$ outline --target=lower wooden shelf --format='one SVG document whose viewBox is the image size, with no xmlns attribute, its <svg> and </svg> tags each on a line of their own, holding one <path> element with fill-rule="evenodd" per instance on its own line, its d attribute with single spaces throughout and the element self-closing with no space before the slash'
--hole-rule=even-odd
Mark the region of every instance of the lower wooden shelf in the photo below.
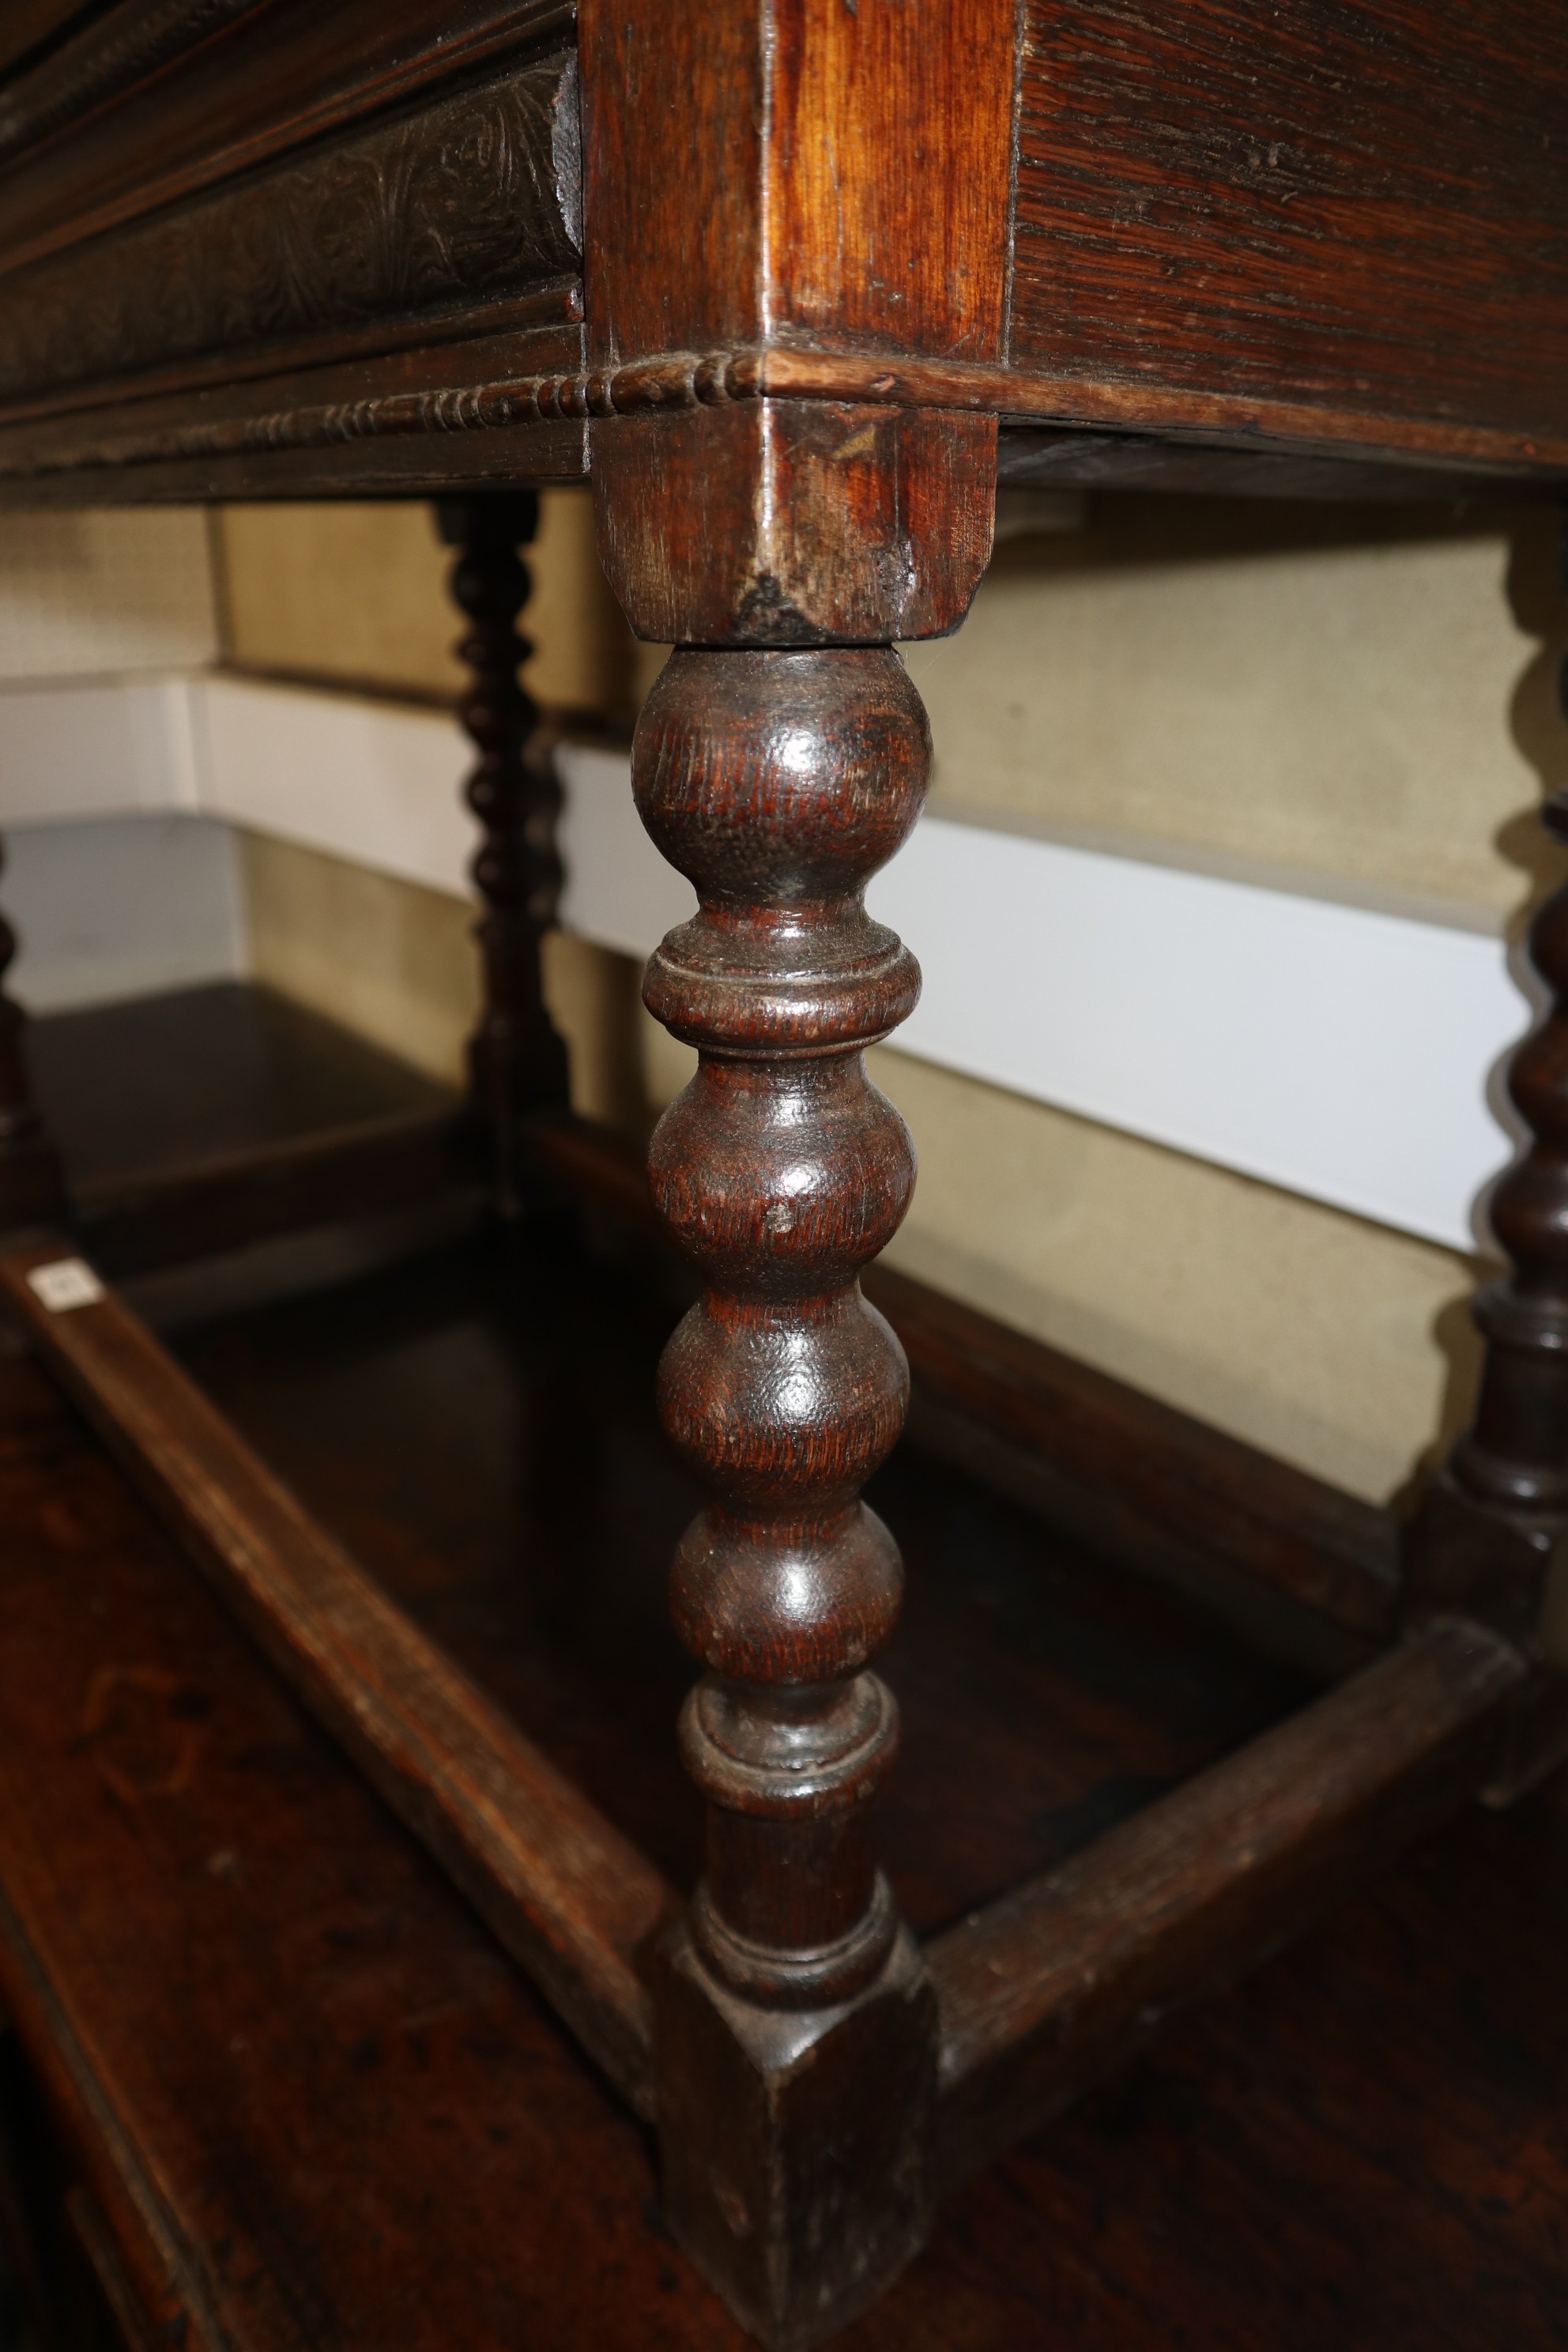
<svg viewBox="0 0 1568 2352">
<path fill-rule="evenodd" d="M 337 1223 L 405 1211 L 466 1192 L 477 1199 L 476 1158 L 461 1097 L 335 1024 L 257 983 L 232 982 L 186 988 L 31 1021 L 26 1045 L 35 1099 L 64 1167 L 73 1229 L 98 1263 L 115 1275 L 141 1272 Z"/>
<path fill-rule="evenodd" d="M 713 2347 L 744 2340 L 658 2234 L 647 2146 L 459 1901 L 286 1695 L 36 1369 L 0 1362 L 5 1404 L 0 1851 L 4 1996 L 68 2127 L 88 2185 L 154 2315 L 186 2315 L 192 2341 L 262 2348 L 363 2342 Z M 1335 1921 L 960 2191 L 913 2270 L 846 2339 L 861 2347 L 1074 2343 L 1094 2352 L 1203 2343 L 1548 2346 L 1567 2276 L 1552 2212 L 1568 2181 L 1553 2116 L 1568 2086 L 1568 2037 L 1554 2000 L 1566 1823 L 1550 1790 L 1503 1819 L 1470 1814 Z M 187 1330 L 185 1363 L 366 1570 L 678 1885 L 692 1876 L 697 1823 L 668 1729 L 687 1668 L 663 1622 L 664 1559 L 691 1497 L 654 1437 L 648 1370 L 672 1311 L 658 1285 L 549 1246 L 533 1256 L 474 1245 L 341 1289 Z M 1132 1838 L 1165 1790 L 1299 1708 L 1312 1685 L 1183 1599 L 1061 1538 L 948 1464 L 907 1448 L 883 1473 L 878 1500 L 910 1549 L 910 1613 L 888 1665 L 907 1709 L 908 1748 L 888 1792 L 883 1844 L 910 1916 L 938 1932 L 1028 1873 L 1067 1864 L 1118 1820 Z"/>
</svg>

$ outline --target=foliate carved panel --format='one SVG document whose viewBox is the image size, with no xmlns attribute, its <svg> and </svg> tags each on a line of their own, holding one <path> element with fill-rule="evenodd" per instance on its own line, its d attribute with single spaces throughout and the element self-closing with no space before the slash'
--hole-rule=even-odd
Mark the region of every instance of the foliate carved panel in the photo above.
<svg viewBox="0 0 1568 2352">
<path fill-rule="evenodd" d="M 6 158 L 85 115 L 93 107 L 121 92 L 258 5 L 258 0 L 143 0 L 140 9 L 117 8 L 106 26 L 88 27 L 85 39 L 72 40 L 0 93 L 0 158 Z"/>
<path fill-rule="evenodd" d="M 0 397 L 12 398 L 250 346 L 515 291 L 579 267 L 580 181 L 574 59 L 563 55 L 374 129 L 155 220 L 0 280 Z"/>
</svg>

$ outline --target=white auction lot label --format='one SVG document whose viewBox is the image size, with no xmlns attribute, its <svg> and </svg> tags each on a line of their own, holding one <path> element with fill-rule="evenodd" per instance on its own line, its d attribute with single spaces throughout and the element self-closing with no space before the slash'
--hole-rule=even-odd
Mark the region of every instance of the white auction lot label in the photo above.
<svg viewBox="0 0 1568 2352">
<path fill-rule="evenodd" d="M 105 1297 L 104 1286 L 88 1263 L 79 1257 L 68 1257 L 34 1267 L 26 1275 L 27 1285 L 50 1313 L 58 1313 L 97 1303 Z"/>
</svg>

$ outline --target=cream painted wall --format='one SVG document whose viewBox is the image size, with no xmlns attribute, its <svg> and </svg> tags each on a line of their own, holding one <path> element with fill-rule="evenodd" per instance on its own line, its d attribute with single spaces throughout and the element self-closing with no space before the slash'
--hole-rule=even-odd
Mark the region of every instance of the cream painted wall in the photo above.
<svg viewBox="0 0 1568 2352">
<path fill-rule="evenodd" d="M 870 1056 L 875 1083 L 897 1104 L 917 1139 L 920 1166 L 914 1208 L 888 1256 L 921 1279 L 1369 1499 L 1385 1501 L 1405 1484 L 1440 1430 L 1461 1427 L 1475 1370 L 1476 1349 L 1463 1305 L 1477 1279 L 1472 1263 L 1432 1245 L 896 1053 Z"/>
<path fill-rule="evenodd" d="M 952 803 L 1105 836 L 1131 836 L 1304 870 L 1321 878 L 1455 901 L 1504 917 L 1519 904 L 1524 884 L 1516 846 L 1497 837 L 1541 798 L 1540 762 L 1563 767 L 1564 740 L 1551 706 L 1551 683 L 1565 619 L 1554 580 L 1555 515 L 1543 509 L 1455 520 L 1421 512 L 1398 527 L 1392 518 L 1148 499 L 1099 501 L 1089 531 L 1003 545 L 957 637 L 905 650 L 933 722 L 936 793 Z"/>
<path fill-rule="evenodd" d="M 461 1080 L 463 1042 L 474 1024 L 479 1006 L 479 975 L 471 942 L 472 912 L 461 900 L 268 836 L 241 832 L 238 836 L 252 976 L 315 1008 L 436 1077 L 456 1084 Z"/>
<path fill-rule="evenodd" d="M 472 940 L 473 910 L 465 901 L 268 835 L 239 832 L 240 868 L 249 929 L 251 975 L 328 1015 L 444 1082 L 462 1084 L 466 1042 L 479 1013 L 479 977 Z M 581 1114 L 630 1129 L 646 1123 L 646 1098 L 637 1040 L 637 971 L 629 961 L 559 932 L 546 941 L 546 987 L 552 1015 L 570 1047 L 574 1107 Z"/>
<path fill-rule="evenodd" d="M 121 675 L 192 667 L 208 663 L 217 655 L 217 625 L 206 517 L 195 509 L 126 509 L 74 513 L 13 511 L 0 524 L 0 682 Z"/>
<path fill-rule="evenodd" d="M 286 675 L 455 697 L 464 675 L 452 649 L 464 625 L 446 590 L 454 551 L 440 544 L 431 506 L 418 501 L 238 507 L 218 511 L 226 653 L 237 664 Z M 633 644 L 606 586 L 595 552 L 590 499 L 584 491 L 559 489 L 542 493 L 539 538 L 529 557 L 533 586 L 524 625 L 537 650 L 523 673 L 530 692 L 552 709 L 597 713 L 626 708 L 631 690 Z"/>
</svg>

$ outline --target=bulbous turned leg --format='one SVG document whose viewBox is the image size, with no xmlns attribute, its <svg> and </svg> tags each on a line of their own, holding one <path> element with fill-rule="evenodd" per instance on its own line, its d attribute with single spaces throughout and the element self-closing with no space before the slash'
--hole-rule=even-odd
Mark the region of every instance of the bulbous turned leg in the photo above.
<svg viewBox="0 0 1568 2352">
<path fill-rule="evenodd" d="M 1548 899 L 1531 928 L 1530 955 L 1552 994 L 1549 1014 L 1515 1051 L 1509 1067 L 1509 1092 L 1533 1138 L 1529 1150 L 1499 1183 L 1490 1206 L 1493 1230 L 1513 1265 L 1510 1276 L 1479 1293 L 1471 1309 L 1487 1348 L 1475 1420 L 1424 1496 L 1411 1528 L 1407 1551 L 1407 1613 L 1414 1619 L 1452 1610 L 1483 1619 L 1552 1667 L 1568 1668 L 1568 887 Z M 1561 1754 L 1568 1731 L 1568 1686 L 1554 1681 L 1543 1702 L 1535 1703 L 1499 1784 L 1499 1794 L 1525 1786 Z M 1567 792 L 1546 803 L 1542 821 L 1556 838 L 1568 844 Z"/>
<path fill-rule="evenodd" d="M 0 914 L 0 1233 L 58 1220 L 65 1213 L 64 1181 L 58 1160 L 46 1135 L 29 1091 L 23 1048 L 25 1017 L 20 1007 L 5 991 L 5 976 L 16 952 L 16 936 Z"/>
<path fill-rule="evenodd" d="M 541 948 L 554 921 L 563 876 L 555 841 L 562 796 L 551 751 L 542 733 L 538 709 L 521 685 L 518 671 L 532 649 L 514 625 L 529 596 L 531 578 L 516 550 L 536 533 L 538 501 L 532 494 L 494 495 L 442 501 L 437 510 L 443 538 L 461 550 L 450 578 L 452 594 L 470 624 L 457 650 L 471 674 L 459 715 L 480 756 L 466 787 L 468 801 L 482 828 L 482 839 L 470 870 L 484 909 L 476 929 L 482 965 L 483 1007 L 468 1052 L 471 1093 L 491 1140 L 497 1203 L 505 1216 L 519 1213 L 523 1189 L 518 1126 L 527 1112 L 566 1106 L 569 1092 L 566 1049 L 544 1005 Z"/>
<path fill-rule="evenodd" d="M 682 1716 L 682 1753 L 709 1808 L 708 1871 L 656 1992 L 664 2190 L 672 2227 L 747 2323 L 774 2347 L 813 2343 L 874 2297 L 921 2242 L 927 2212 L 926 2154 L 934 2074 L 934 2016 L 922 1963 L 871 1855 L 867 1805 L 897 1747 L 897 1708 L 869 1664 L 895 1626 L 902 1580 L 897 1546 L 858 1492 L 899 1435 L 909 1382 L 898 1340 L 860 1293 L 857 1276 L 902 1220 L 915 1179 L 913 1150 L 900 1118 L 867 1078 L 861 1054 L 912 1009 L 920 982 L 912 957 L 863 909 L 865 883 L 906 837 L 924 798 L 930 754 L 924 712 L 896 654 L 879 649 L 675 653 L 644 709 L 633 757 L 637 805 L 654 841 L 697 887 L 701 910 L 653 957 L 644 992 L 653 1013 L 700 1052 L 698 1074 L 660 1121 L 650 1152 L 653 1194 L 674 1238 L 702 1269 L 704 1292 L 668 1343 L 659 1375 L 663 1423 L 714 1497 L 679 1545 L 671 1584 L 677 1630 L 707 1671 Z"/>
</svg>

